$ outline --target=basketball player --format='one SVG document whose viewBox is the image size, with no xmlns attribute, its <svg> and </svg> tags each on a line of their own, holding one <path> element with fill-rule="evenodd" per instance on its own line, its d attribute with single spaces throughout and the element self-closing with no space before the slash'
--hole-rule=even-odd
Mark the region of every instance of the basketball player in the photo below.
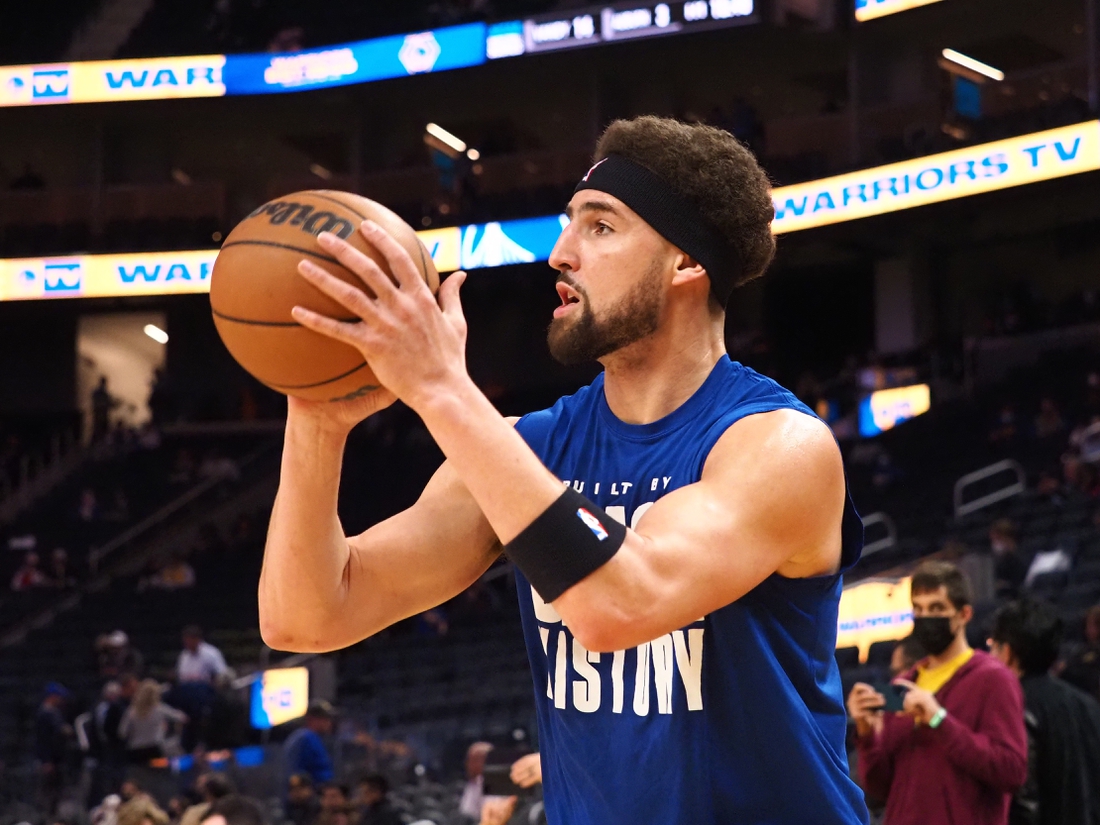
<svg viewBox="0 0 1100 825">
<path fill-rule="evenodd" d="M 347 323 L 295 308 L 300 324 L 359 348 L 384 387 L 356 401 L 317 404 L 290 398 L 280 487 L 272 517 L 259 593 L 261 630 L 268 644 L 282 650 L 324 651 L 342 648 L 453 597 L 474 582 L 503 550 L 515 564 L 524 631 L 535 683 L 547 813 L 551 825 L 750 825 L 855 825 L 868 819 L 861 792 L 848 777 L 844 748 L 845 715 L 834 651 L 842 573 L 859 557 L 863 529 L 847 495 L 840 453 L 827 427 L 788 391 L 728 358 L 723 344 L 724 307 L 735 287 L 764 273 L 774 253 L 769 182 L 750 152 L 725 131 L 652 117 L 612 124 L 598 143 L 596 161 L 566 208 L 570 219 L 550 257 L 561 299 L 547 334 L 551 353 L 566 364 L 597 359 L 605 370 L 592 384 L 549 408 L 511 423 L 500 416 L 468 376 L 464 359 L 466 327 L 459 301 L 460 274 L 446 280 L 436 301 L 409 255 L 371 222 L 361 232 L 387 258 L 396 280 L 344 242 L 323 234 L 322 246 L 363 280 L 373 298 L 303 261 L 300 274 L 365 322 Z M 447 458 L 414 506 L 357 536 L 345 538 L 335 508 L 345 439 L 352 426 L 398 397 L 418 413 Z"/>
</svg>

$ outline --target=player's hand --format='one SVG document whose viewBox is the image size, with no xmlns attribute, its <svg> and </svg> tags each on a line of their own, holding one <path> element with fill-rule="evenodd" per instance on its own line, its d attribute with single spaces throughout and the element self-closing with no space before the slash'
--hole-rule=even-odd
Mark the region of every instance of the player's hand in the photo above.
<svg viewBox="0 0 1100 825">
<path fill-rule="evenodd" d="M 919 687 L 914 683 L 901 679 L 897 679 L 893 682 L 908 689 L 903 702 L 903 713 L 911 716 L 920 724 L 927 724 L 937 712 L 941 710 L 941 705 L 932 693 Z"/>
<path fill-rule="evenodd" d="M 883 713 L 882 709 L 885 704 L 885 697 L 871 686 L 864 683 L 856 683 L 849 695 L 847 701 L 848 713 L 856 724 L 857 732 L 860 736 L 881 732 L 883 723 Z"/>
<path fill-rule="evenodd" d="M 437 302 L 409 253 L 388 233 L 372 221 L 365 221 L 359 229 L 368 242 L 384 256 L 394 277 L 388 276 L 372 259 L 330 232 L 318 235 L 319 245 L 364 282 L 365 292 L 329 274 L 319 265 L 304 259 L 299 265 L 299 273 L 310 283 L 353 313 L 363 323 L 338 321 L 296 305 L 291 314 L 301 325 L 358 349 L 383 385 L 415 409 L 443 389 L 468 379 L 465 362 L 466 324 L 458 294 L 466 273 L 457 272 L 442 284 Z"/>
<path fill-rule="evenodd" d="M 511 780 L 517 785 L 523 788 L 529 788 L 542 782 L 541 758 L 539 753 L 534 753 L 523 756 L 512 764 L 510 774 Z"/>
<path fill-rule="evenodd" d="M 506 797 L 487 796 L 483 801 L 480 821 L 479 825 L 505 825 L 514 812 L 518 800 L 516 796 Z"/>
<path fill-rule="evenodd" d="M 359 423 L 375 413 L 390 406 L 396 401 L 396 397 L 391 391 L 381 387 L 376 387 L 353 399 L 337 401 L 310 401 L 291 396 L 288 397 L 288 418 L 308 420 L 317 427 L 338 435 L 345 435 Z"/>
</svg>

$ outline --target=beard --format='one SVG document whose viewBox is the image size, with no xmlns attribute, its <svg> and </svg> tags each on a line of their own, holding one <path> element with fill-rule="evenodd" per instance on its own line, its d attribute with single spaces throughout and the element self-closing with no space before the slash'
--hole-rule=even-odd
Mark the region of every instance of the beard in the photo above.
<svg viewBox="0 0 1100 825">
<path fill-rule="evenodd" d="M 634 291 L 621 299 L 599 318 L 593 313 L 586 291 L 567 277 L 560 275 L 558 281 L 563 281 L 576 290 L 580 296 L 581 308 L 571 316 L 553 319 L 548 329 L 547 338 L 550 353 L 555 360 L 567 367 L 596 360 L 632 344 L 654 333 L 658 327 L 663 301 L 661 264 L 654 260 L 640 279 Z"/>
</svg>

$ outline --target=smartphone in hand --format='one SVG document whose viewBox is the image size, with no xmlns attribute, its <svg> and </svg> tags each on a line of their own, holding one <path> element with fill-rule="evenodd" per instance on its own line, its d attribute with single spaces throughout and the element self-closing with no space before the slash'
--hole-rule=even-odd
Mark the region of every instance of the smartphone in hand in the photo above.
<svg viewBox="0 0 1100 825">
<path fill-rule="evenodd" d="M 879 682 L 872 685 L 874 689 L 885 697 L 885 703 L 879 710 L 889 712 L 900 713 L 903 709 L 904 696 L 908 692 L 908 688 L 901 685 L 890 683 Z"/>
</svg>

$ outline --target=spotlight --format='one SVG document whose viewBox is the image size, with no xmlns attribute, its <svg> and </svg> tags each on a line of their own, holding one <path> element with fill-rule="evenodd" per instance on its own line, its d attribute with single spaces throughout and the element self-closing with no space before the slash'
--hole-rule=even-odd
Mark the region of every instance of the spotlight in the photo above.
<svg viewBox="0 0 1100 825">
<path fill-rule="evenodd" d="M 168 342 L 169 338 L 168 334 L 163 330 L 153 324 L 147 324 L 144 328 L 144 333 L 149 337 L 158 343 L 165 344 Z"/>
<path fill-rule="evenodd" d="M 1004 72 L 950 48 L 942 50 L 942 57 L 948 61 L 978 74 L 996 81 L 1003 81 L 1005 77 Z"/>
</svg>

